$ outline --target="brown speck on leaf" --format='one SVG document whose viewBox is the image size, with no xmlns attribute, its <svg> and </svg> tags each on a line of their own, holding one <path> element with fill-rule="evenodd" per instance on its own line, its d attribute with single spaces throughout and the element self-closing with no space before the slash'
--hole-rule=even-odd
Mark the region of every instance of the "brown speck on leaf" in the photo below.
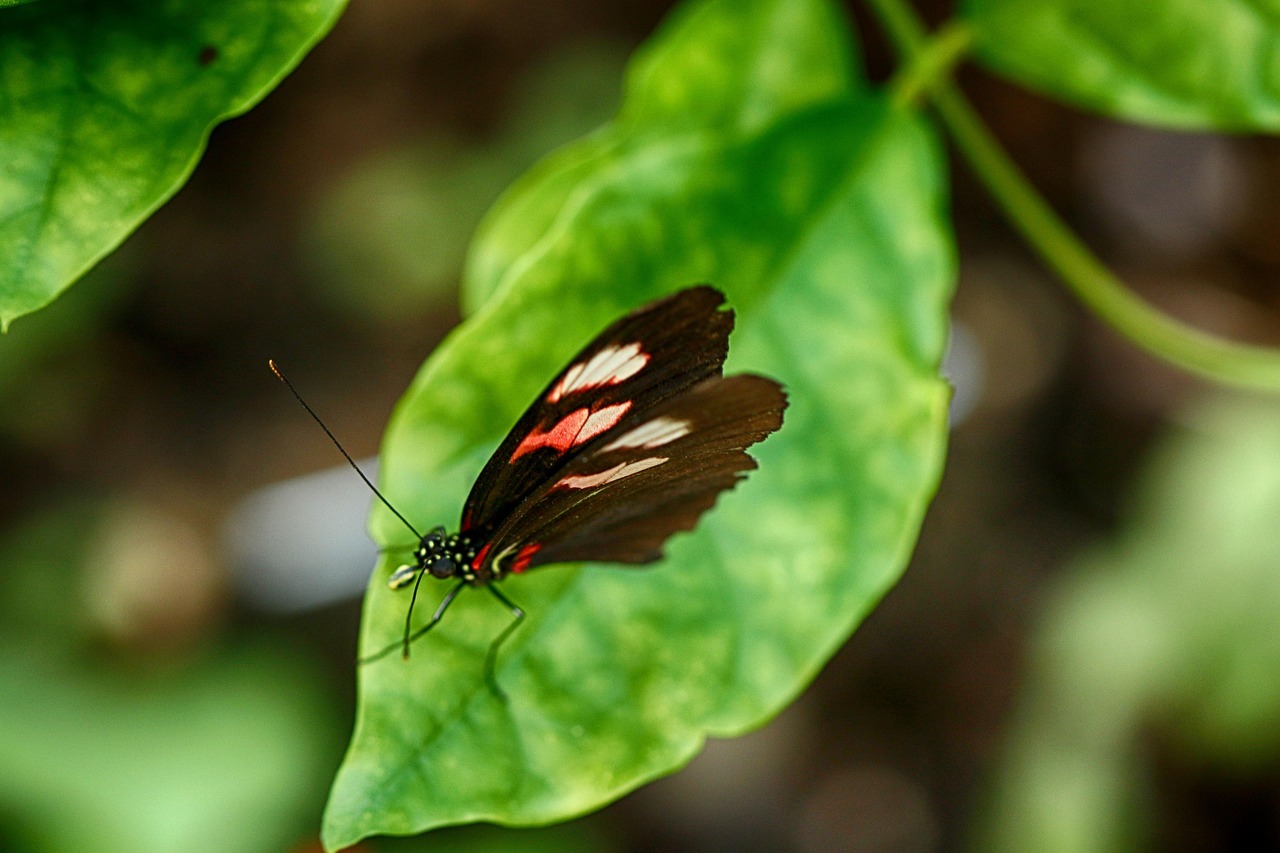
<svg viewBox="0 0 1280 853">
<path fill-rule="evenodd" d="M 198 55 L 198 62 L 200 66 L 208 66 L 218 58 L 219 52 L 216 46 L 212 45 L 204 45 L 201 49 Z"/>
</svg>

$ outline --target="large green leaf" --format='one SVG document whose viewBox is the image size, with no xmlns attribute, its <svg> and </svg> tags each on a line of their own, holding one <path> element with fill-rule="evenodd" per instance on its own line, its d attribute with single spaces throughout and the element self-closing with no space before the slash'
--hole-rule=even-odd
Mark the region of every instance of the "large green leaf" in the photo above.
<svg viewBox="0 0 1280 853">
<path fill-rule="evenodd" d="M 737 12 L 709 3 L 691 3 L 677 8 L 659 36 L 642 46 L 629 65 L 623 109 L 617 121 L 599 133 L 550 156 L 533 169 L 500 200 L 478 232 L 469 257 L 463 299 L 470 313 L 508 277 L 518 275 L 522 265 L 551 230 L 577 221 L 563 216 L 563 207 L 577 203 L 584 182 L 598 183 L 598 172 L 614 161 L 617 146 L 653 132 L 670 140 L 676 136 L 735 137 L 799 110 L 846 96 L 863 82 L 855 73 L 854 44 L 846 37 L 847 25 L 836 9 L 826 3 L 756 3 Z"/>
<path fill-rule="evenodd" d="M 124 238 L 146 217 L 177 190 L 194 167 L 212 125 L 247 110 L 276 85 L 335 21 L 344 0 L 287 0 L 266 4 L 249 0 L 96 3 L 89 0 L 48 0 L 0 10 L 0 185 L 0 327 L 45 305 Z"/>
<path fill-rule="evenodd" d="M 357 730 L 326 809 L 324 837 L 331 850 L 373 833 L 402 834 L 475 819 L 523 826 L 555 821 L 592 809 L 688 761 L 707 736 L 732 736 L 762 724 L 803 688 L 901 572 L 943 462 L 948 390 L 938 375 L 953 271 L 951 238 L 943 222 L 942 156 L 923 122 L 846 83 L 814 89 L 810 75 L 831 80 L 850 69 L 846 30 L 825 0 L 711 0 L 686 9 L 645 54 L 666 55 L 670 79 L 655 65 L 645 86 L 746 92 L 746 79 L 766 77 L 763 91 L 823 91 L 800 104 L 774 99 L 769 121 L 749 97 L 708 124 L 673 108 L 641 121 L 629 100 L 620 121 L 539 169 L 504 202 L 475 255 L 508 253 L 501 282 L 472 284 L 484 305 L 432 356 L 397 409 L 383 447 L 384 484 L 391 499 L 422 527 L 456 519 L 469 483 L 519 411 L 582 343 L 625 309 L 699 280 L 723 287 L 738 315 L 728 369 L 761 371 L 785 382 L 793 400 L 783 429 L 757 449 L 761 467 L 650 569 L 565 566 L 535 571 L 503 587 L 532 614 L 504 649 L 497 675 L 510 699 L 501 702 L 482 682 L 483 650 L 511 617 L 488 596 L 467 590 L 438 631 L 424 639 L 407 665 L 393 658 L 361 668 Z M 399 636 L 407 600 L 384 587 L 393 555 L 374 572 L 366 599 L 361 647 L 367 652 Z M 735 44 L 737 63 L 693 65 L 703 40 Z M 403 545 L 411 538 L 387 511 L 377 511 L 372 525 L 380 542 Z M 716 112 L 698 91 L 677 100 Z M 804 66 L 774 61 L 779 54 L 809 56 Z M 419 605 L 426 616 L 442 591 Z M 791 26 L 767 26 L 785 12 Z"/>
<path fill-rule="evenodd" d="M 975 29 L 977 58 L 991 68 L 1029 86 L 1114 117 L 1180 128 L 1271 130 L 1280 129 L 1280 71 L 1275 58 L 1280 50 L 1280 5 L 1273 0 L 1158 0 L 1133 4 L 1108 0 L 966 0 L 962 13 Z"/>
</svg>

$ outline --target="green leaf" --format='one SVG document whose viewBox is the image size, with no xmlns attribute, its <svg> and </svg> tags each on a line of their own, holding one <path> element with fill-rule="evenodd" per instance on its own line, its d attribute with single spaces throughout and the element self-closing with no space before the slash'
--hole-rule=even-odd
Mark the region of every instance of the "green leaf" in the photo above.
<svg viewBox="0 0 1280 853">
<path fill-rule="evenodd" d="M 626 309 L 697 281 L 715 282 L 739 314 L 727 369 L 761 371 L 786 383 L 792 400 L 783 429 L 755 450 L 761 467 L 705 517 L 694 534 L 677 536 L 656 568 L 560 566 L 531 573 L 503 586 L 531 615 L 503 650 L 497 676 L 510 698 L 502 703 L 482 682 L 484 650 L 511 617 L 486 594 L 466 589 L 439 630 L 420 641 L 407 665 L 393 658 L 361 668 L 357 728 L 326 808 L 324 842 L 332 850 L 374 833 L 405 834 L 467 820 L 531 826 L 585 813 L 690 760 L 707 736 L 733 736 L 761 725 L 801 691 L 902 571 L 940 472 L 946 436 L 947 387 L 938 374 L 953 274 L 952 244 L 943 220 L 943 158 L 927 125 L 846 83 L 798 105 L 778 98 L 770 121 L 750 97 L 706 125 L 678 111 L 654 110 L 646 121 L 628 100 L 621 121 L 538 168 L 503 202 L 481 239 L 475 257 L 509 256 L 502 273 L 480 262 L 472 274 L 502 280 L 470 284 L 482 307 L 427 362 L 392 419 L 383 448 L 384 484 L 392 501 L 422 528 L 457 518 L 468 487 L 494 446 L 532 397 L 587 339 Z M 748 78 L 768 77 L 766 91 L 817 91 L 808 75 L 831 81 L 851 68 L 843 24 L 824 0 L 713 0 L 685 9 L 638 61 L 668 52 L 672 79 L 645 81 L 651 87 L 746 92 Z M 361 636 L 365 653 L 399 637 L 408 597 L 385 589 L 392 554 L 371 577 Z M 673 44 L 696 55 L 704 30 L 713 42 L 738 31 L 737 62 L 694 71 Z M 376 511 L 371 523 L 379 542 L 403 546 L 412 537 L 385 511 Z M 799 66 L 772 61 L 779 55 L 828 56 L 827 62 Z M 426 589 L 417 619 L 425 619 L 443 591 Z M 717 112 L 697 91 L 681 99 Z M 790 27 L 764 26 L 786 12 Z"/>
<path fill-rule="evenodd" d="M 1107 0 L 965 0 L 962 13 L 974 28 L 976 56 L 983 64 L 1026 85 L 1091 110 L 1123 119 L 1185 129 L 1272 130 L 1280 129 L 1280 68 L 1275 59 L 1280 48 L 1280 6 L 1271 0 L 1162 0 L 1140 3 L 1118 3 Z"/>
<path fill-rule="evenodd" d="M 251 0 L 94 3 L 48 1 L 0 10 L 0 201 L 0 327 L 45 305 L 128 235 L 135 227 L 179 188 L 194 167 L 213 124 L 248 110 L 279 82 L 335 21 L 343 0 L 283 0 L 265 5 Z"/>
</svg>

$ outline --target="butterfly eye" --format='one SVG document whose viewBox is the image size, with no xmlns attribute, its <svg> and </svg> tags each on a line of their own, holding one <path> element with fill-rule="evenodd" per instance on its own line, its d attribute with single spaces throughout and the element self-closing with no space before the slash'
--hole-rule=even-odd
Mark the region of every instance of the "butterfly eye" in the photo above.
<svg viewBox="0 0 1280 853">
<path fill-rule="evenodd" d="M 441 526 L 436 526 L 422 541 L 422 547 L 429 552 L 434 552 L 440 549 L 443 544 L 445 536 L 445 529 Z"/>
<path fill-rule="evenodd" d="M 429 568 L 430 573 L 435 577 L 440 579 L 451 577 L 455 574 L 456 567 L 454 561 L 448 557 L 442 557 L 432 562 Z"/>
</svg>

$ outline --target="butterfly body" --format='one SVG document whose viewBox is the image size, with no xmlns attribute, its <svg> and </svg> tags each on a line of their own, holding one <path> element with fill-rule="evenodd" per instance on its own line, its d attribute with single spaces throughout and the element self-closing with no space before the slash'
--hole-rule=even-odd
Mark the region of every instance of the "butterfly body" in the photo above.
<svg viewBox="0 0 1280 853">
<path fill-rule="evenodd" d="M 676 531 L 690 529 L 721 492 L 733 486 L 755 463 L 744 449 L 779 428 L 786 398 L 777 382 L 755 375 L 721 376 L 734 314 L 720 309 L 725 297 L 712 287 L 698 285 L 631 312 L 600 333 L 541 392 L 494 453 L 479 476 L 464 507 L 460 530 L 447 536 L 441 527 L 421 538 L 412 563 L 395 569 L 387 582 L 394 589 L 403 588 L 425 574 L 480 587 L 547 563 L 589 560 L 640 564 L 661 558 L 663 542 Z"/>
<path fill-rule="evenodd" d="M 661 559 L 666 541 L 676 532 L 692 529 L 701 515 L 757 465 L 746 449 L 780 428 L 787 401 L 781 386 L 770 378 L 749 374 L 722 376 L 735 314 L 722 308 L 725 296 L 710 285 L 690 287 L 630 312 L 603 330 L 552 379 L 524 412 L 481 471 L 465 503 L 457 533 L 437 527 L 423 537 L 365 478 L 375 493 L 419 538 L 410 562 L 395 569 L 387 580 L 391 589 L 413 588 L 402 639 L 363 659 L 368 663 L 400 647 L 407 658 L 410 642 L 434 628 L 464 585 L 486 589 L 517 617 L 490 647 L 485 676 L 498 693 L 493 671 L 497 648 L 525 616 L 499 589 L 498 582 L 542 565 L 582 561 L 645 564 Z M 425 626 L 413 629 L 413 606 L 421 582 L 428 576 L 455 582 Z"/>
<path fill-rule="evenodd" d="M 457 578 L 472 586 L 482 586 L 502 579 L 509 572 L 522 573 L 538 549 L 536 543 L 523 546 L 518 553 L 499 554 L 495 560 L 486 559 L 491 545 L 475 532 L 461 531 L 446 536 L 444 527 L 438 527 L 422 538 L 413 555 L 415 563 L 399 566 L 388 579 L 390 589 L 399 589 L 409 586 L 421 572 L 438 579 Z"/>
</svg>

